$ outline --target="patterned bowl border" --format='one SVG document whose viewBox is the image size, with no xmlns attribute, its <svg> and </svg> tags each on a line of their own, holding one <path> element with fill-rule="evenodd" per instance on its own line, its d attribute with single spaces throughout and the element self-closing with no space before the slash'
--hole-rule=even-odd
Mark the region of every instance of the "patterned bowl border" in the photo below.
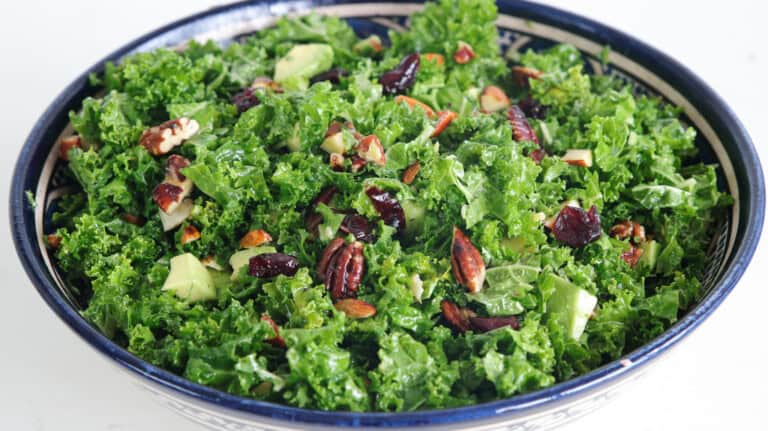
<svg viewBox="0 0 768 431">
<path fill-rule="evenodd" d="M 27 273 L 48 305 L 76 332 L 100 352 L 140 376 L 143 385 L 186 416 L 219 429 L 288 429 L 337 425 L 379 427 L 434 426 L 466 429 L 504 426 L 524 430 L 552 426 L 592 410 L 600 401 L 612 398 L 619 383 L 636 378 L 646 365 L 684 337 L 715 309 L 735 285 L 752 257 L 762 229 L 765 201 L 763 177 L 757 154 L 746 131 L 725 103 L 695 75 L 674 60 L 631 37 L 596 22 L 566 12 L 533 3 L 504 0 L 498 2 L 502 47 L 518 48 L 543 40 L 572 43 L 586 55 L 593 72 L 602 73 L 602 65 L 595 60 L 605 44 L 613 47 L 608 59 L 611 71 L 638 83 L 642 91 L 657 93 L 681 108 L 708 145 L 701 144 L 705 158 L 719 162 L 722 180 L 737 202 L 714 247 L 718 258 L 708 279 L 708 292 L 701 302 L 668 331 L 625 357 L 582 376 L 539 391 L 502 400 L 467 407 L 406 413 L 359 413 L 314 411 L 237 397 L 193 383 L 142 361 L 107 339 L 79 315 L 76 306 L 62 286 L 42 241 L 47 206 L 63 192 L 55 178 L 58 138 L 68 128 L 66 114 L 93 90 L 87 84 L 88 73 L 101 71 L 106 60 L 116 61 L 130 53 L 168 46 L 175 47 L 188 39 L 225 41 L 273 24 L 277 16 L 307 14 L 309 9 L 354 20 L 368 19 L 380 27 L 396 28 L 407 24 L 403 17 L 423 7 L 420 3 L 310 0 L 285 2 L 260 1 L 227 5 L 170 24 L 123 47 L 88 70 L 59 95 L 35 125 L 22 150 L 14 174 L 10 202 L 12 230 L 16 248 Z M 35 190 L 36 208 L 29 206 L 25 194 L 26 190 Z"/>
</svg>

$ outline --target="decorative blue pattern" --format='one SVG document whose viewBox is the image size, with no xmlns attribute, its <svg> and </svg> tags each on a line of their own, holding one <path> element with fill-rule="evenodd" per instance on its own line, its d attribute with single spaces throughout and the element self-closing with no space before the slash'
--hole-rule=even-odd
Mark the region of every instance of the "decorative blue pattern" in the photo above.
<svg viewBox="0 0 768 431">
<path fill-rule="evenodd" d="M 72 329 L 104 355 L 128 370 L 162 402 L 190 419 L 220 430 L 260 430 L 307 429 L 314 426 L 429 427 L 436 429 L 466 429 L 492 425 L 500 429 L 529 431 L 551 428 L 593 410 L 614 397 L 627 381 L 638 378 L 648 365 L 689 333 L 711 313 L 734 287 L 752 256 L 761 232 L 765 202 L 765 193 L 761 167 L 750 139 L 730 109 L 697 77 L 673 60 L 627 35 L 587 19 L 541 5 L 509 0 L 498 1 L 500 13 L 507 17 L 518 17 L 536 24 L 539 35 L 526 28 L 500 28 L 501 49 L 540 49 L 558 41 L 562 34 L 612 46 L 617 55 L 637 68 L 604 67 L 595 60 L 597 52 L 585 53 L 593 73 L 616 73 L 636 84 L 639 91 L 655 93 L 652 83 L 659 81 L 667 84 L 693 106 L 697 118 L 687 119 L 693 125 L 710 127 L 721 144 L 701 139 L 697 142 L 707 160 L 716 161 L 719 150 L 725 167 L 722 185 L 738 193 L 739 206 L 731 225 L 726 222 L 712 249 L 713 271 L 709 277 L 708 294 L 692 311 L 661 336 L 622 359 L 582 376 L 540 391 L 489 403 L 462 408 L 406 413 L 358 413 L 313 411 L 242 398 L 196 384 L 146 363 L 108 340 L 79 315 L 77 306 L 48 267 L 49 259 L 40 239 L 45 229 L 44 222 L 52 207 L 45 199 L 57 196 L 67 184 L 55 166 L 56 156 L 50 157 L 53 144 L 67 124 L 67 112 L 77 107 L 82 99 L 92 91 L 87 82 L 88 73 L 100 71 L 105 60 L 115 61 L 132 52 L 164 46 L 176 46 L 191 38 L 206 35 L 225 43 L 253 31 L 252 23 L 269 16 L 316 7 L 335 7 L 335 12 L 347 17 L 359 34 L 386 34 L 387 28 L 407 26 L 407 14 L 416 3 L 396 1 L 373 4 L 362 1 L 309 0 L 285 2 L 260 1 L 223 6 L 176 22 L 132 42 L 87 71 L 60 94 L 34 127 L 17 162 L 10 204 L 13 237 L 21 260 L 30 278 L 45 301 Z M 37 211 L 26 203 L 25 190 L 39 191 Z M 640 67 L 653 70 L 654 76 L 642 76 Z M 545 31 L 549 27 L 566 32 L 549 35 Z M 736 244 L 728 257 L 729 244 Z"/>
</svg>

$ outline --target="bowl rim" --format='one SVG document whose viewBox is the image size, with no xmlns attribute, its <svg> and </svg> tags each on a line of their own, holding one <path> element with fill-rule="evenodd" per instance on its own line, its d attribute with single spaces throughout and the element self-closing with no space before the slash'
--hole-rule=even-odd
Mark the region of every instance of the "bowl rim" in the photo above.
<svg viewBox="0 0 768 431">
<path fill-rule="evenodd" d="M 719 129 L 728 131 L 732 136 L 730 152 L 732 161 L 741 162 L 747 181 L 737 184 L 741 190 L 743 229 L 742 240 L 736 247 L 719 281 L 705 298 L 674 325 L 652 341 L 616 360 L 580 376 L 531 393 L 464 407 L 396 413 L 360 413 L 313 410 L 240 397 L 198 384 L 148 363 L 114 343 L 89 324 L 77 311 L 70 307 L 53 282 L 37 248 L 37 240 L 30 235 L 35 229 L 25 193 L 34 177 L 28 168 L 47 156 L 52 141 L 50 132 L 56 125 L 55 117 L 72 108 L 72 103 L 81 101 L 81 94 L 90 73 L 102 70 L 106 61 L 118 59 L 147 43 L 185 25 L 256 6 L 297 3 L 310 8 L 332 4 L 375 3 L 363 0 L 310 0 L 306 2 L 283 2 L 271 0 L 256 0 L 222 5 L 170 23 L 140 37 L 113 52 L 81 74 L 57 96 L 34 125 L 18 157 L 14 172 L 9 205 L 12 234 L 17 253 L 27 274 L 46 303 L 66 324 L 92 347 L 132 372 L 163 388 L 202 401 L 233 410 L 240 414 L 254 414 L 279 421 L 295 421 L 309 425 L 405 427 L 422 425 L 455 424 L 459 422 L 487 420 L 497 415 L 522 415 L 583 395 L 627 378 L 675 345 L 707 318 L 734 288 L 755 252 L 762 229 L 765 205 L 765 187 L 759 158 L 748 133 L 728 105 L 694 73 L 669 56 L 625 33 L 585 17 L 552 7 L 526 1 L 498 0 L 497 5 L 501 13 L 548 24 L 612 47 L 637 62 L 654 65 L 653 70 L 673 78 L 677 88 L 685 87 L 687 93 L 698 92 L 695 106 L 704 106 L 720 123 Z M 390 0 L 385 3 L 421 4 L 413 1 Z"/>
</svg>

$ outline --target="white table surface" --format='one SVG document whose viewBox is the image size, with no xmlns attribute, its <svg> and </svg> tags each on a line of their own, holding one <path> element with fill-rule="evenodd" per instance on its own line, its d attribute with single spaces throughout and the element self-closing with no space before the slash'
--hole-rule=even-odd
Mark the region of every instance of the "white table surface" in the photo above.
<svg viewBox="0 0 768 431">
<path fill-rule="evenodd" d="M 0 275 L 0 412 L 0 430 L 120 431 L 193 430 L 202 429 L 158 405 L 69 330 L 44 304 L 21 269 L 9 238 L 7 199 L 13 163 L 30 128 L 54 96 L 80 72 L 122 44 L 158 26 L 219 3 L 211 0 L 124 1 L 0 1 L 0 124 L 2 128 L 0 179 Z M 768 346 L 766 308 L 768 304 L 768 251 L 764 241 L 737 289 L 717 311 L 665 361 L 659 364 L 628 394 L 565 429 L 590 431 L 611 430 L 747 430 L 768 428 L 765 416 Z M 728 101 L 750 131 L 763 160 L 768 160 L 768 37 L 767 8 L 757 1 L 701 2 L 646 1 L 634 2 L 549 0 L 553 4 L 605 22 L 665 50 L 691 68 Z"/>
</svg>

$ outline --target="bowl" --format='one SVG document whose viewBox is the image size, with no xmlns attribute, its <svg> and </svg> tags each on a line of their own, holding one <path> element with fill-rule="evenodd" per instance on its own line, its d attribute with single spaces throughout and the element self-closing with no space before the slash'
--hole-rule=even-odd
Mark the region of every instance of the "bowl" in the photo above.
<svg viewBox="0 0 768 431">
<path fill-rule="evenodd" d="M 580 49 L 592 74 L 616 74 L 634 85 L 637 91 L 658 96 L 683 109 L 683 120 L 698 131 L 697 144 L 704 162 L 719 163 L 719 184 L 736 199 L 731 212 L 720 221 L 709 251 L 710 269 L 704 279 L 704 297 L 671 328 L 639 349 L 588 373 L 542 390 L 492 402 L 459 408 L 399 413 L 358 413 L 309 410 L 238 397 L 195 383 L 145 362 L 109 340 L 79 314 L 80 307 L 59 277 L 42 239 L 57 199 L 72 188 L 58 161 L 58 138 L 69 134 L 68 111 L 78 108 L 81 100 L 97 91 L 88 84 L 88 74 L 102 71 L 106 61 L 119 61 L 124 56 L 161 47 L 179 47 L 190 39 L 228 42 L 273 24 L 279 15 L 303 15 L 311 11 L 345 17 L 360 36 L 375 33 L 385 36 L 387 30 L 398 30 L 407 25 L 407 16 L 423 7 L 419 2 L 397 1 L 382 2 L 318 0 L 278 2 L 259 1 L 222 6 L 172 23 L 125 45 L 89 69 L 62 91 L 34 126 L 17 160 L 10 198 L 12 233 L 18 255 L 31 281 L 51 309 L 86 342 L 149 391 L 156 399 L 189 419 L 219 430 L 259 430 L 324 429 L 340 426 L 452 429 L 482 429 L 535 430 L 551 428 L 585 414 L 615 397 L 706 319 L 735 287 L 755 251 L 763 225 L 765 193 L 762 169 L 750 138 L 731 110 L 705 83 L 678 62 L 634 38 L 602 24 L 558 9 L 532 3 L 506 0 L 498 1 L 500 46 L 505 50 L 540 49 L 565 41 Z M 604 45 L 612 47 L 605 64 L 599 60 Z M 29 201 L 27 191 L 33 192 L 34 202 Z"/>
</svg>

